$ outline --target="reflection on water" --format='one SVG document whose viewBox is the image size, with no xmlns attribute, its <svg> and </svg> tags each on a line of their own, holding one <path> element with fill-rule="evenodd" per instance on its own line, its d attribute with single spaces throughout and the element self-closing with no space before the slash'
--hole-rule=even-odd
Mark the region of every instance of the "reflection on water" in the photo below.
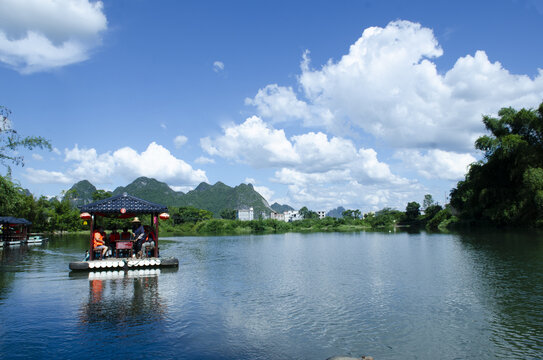
<svg viewBox="0 0 543 360">
<path fill-rule="evenodd" d="M 88 273 L 89 292 L 88 299 L 83 305 L 79 317 L 81 323 L 107 322 L 114 323 L 123 323 L 136 318 L 140 321 L 150 322 L 161 321 L 166 310 L 159 295 L 158 285 L 160 269 L 145 269 L 147 270 L 114 271 L 92 272 Z"/>
<path fill-rule="evenodd" d="M 179 258 L 180 270 L 160 271 L 141 270 L 68 273 L 68 262 L 81 259 L 88 242 L 88 236 L 55 238 L 43 246 L 0 251 L 0 358 L 72 358 L 91 349 L 100 349 L 102 353 L 91 356 L 138 358 L 156 357 L 190 359 L 321 359 L 340 354 L 355 356 L 369 354 L 378 359 L 484 359 L 507 358 L 528 359 L 543 358 L 543 237 L 539 232 L 484 232 L 465 234 L 388 233 L 302 234 L 226 237 L 188 237 L 170 238 L 162 243 L 161 252 Z"/>
</svg>

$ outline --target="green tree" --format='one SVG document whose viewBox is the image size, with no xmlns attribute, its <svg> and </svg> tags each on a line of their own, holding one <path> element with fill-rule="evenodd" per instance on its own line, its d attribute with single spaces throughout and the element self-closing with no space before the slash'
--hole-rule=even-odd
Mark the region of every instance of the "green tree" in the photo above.
<svg viewBox="0 0 543 360">
<path fill-rule="evenodd" d="M 423 205 L 423 209 L 426 211 L 427 208 L 433 205 L 434 205 L 434 201 L 432 196 L 431 194 L 427 194 L 424 196 Z"/>
<path fill-rule="evenodd" d="M 416 220 L 420 214 L 420 204 L 416 202 L 409 202 L 406 207 L 405 215 L 406 215 L 407 220 Z"/>
<path fill-rule="evenodd" d="M 235 220 L 236 218 L 237 213 L 236 210 L 230 209 L 222 209 L 220 213 L 220 217 L 223 219 L 231 220 Z"/>
<path fill-rule="evenodd" d="M 103 190 L 96 190 L 92 195 L 92 197 L 93 201 L 97 201 L 106 199 L 112 196 L 112 192 Z"/>
<path fill-rule="evenodd" d="M 488 222 L 500 225 L 513 225 L 527 223 L 543 223 L 543 102 L 537 110 L 527 109 L 515 110 L 511 108 L 502 108 L 498 114 L 498 118 L 483 116 L 483 123 L 490 134 L 482 136 L 475 141 L 475 148 L 484 152 L 484 159 L 471 165 L 465 177 L 451 192 L 451 204 L 463 219 Z"/>
<path fill-rule="evenodd" d="M 30 136 L 24 137 L 18 134 L 16 130 L 12 128 L 12 124 L 9 118 L 11 114 L 10 110 L 3 106 L 0 106 L 0 162 L 10 170 L 8 163 L 24 166 L 24 158 L 16 152 L 18 148 L 25 148 L 31 150 L 38 148 L 52 150 L 50 142 L 41 137 Z"/>
</svg>

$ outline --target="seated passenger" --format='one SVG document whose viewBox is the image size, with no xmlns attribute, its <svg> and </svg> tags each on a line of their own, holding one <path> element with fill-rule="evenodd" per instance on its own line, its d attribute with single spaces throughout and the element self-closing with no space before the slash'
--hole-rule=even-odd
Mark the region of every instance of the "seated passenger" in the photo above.
<svg viewBox="0 0 543 360">
<path fill-rule="evenodd" d="M 146 235 L 145 242 L 142 243 L 141 247 L 140 256 L 142 257 L 146 257 L 147 255 L 147 251 L 150 250 L 154 249 L 156 245 L 156 236 L 153 230 L 149 228 L 150 229 L 146 229 Z"/>
<path fill-rule="evenodd" d="M 93 249 L 95 250 L 99 250 L 101 253 L 100 260 L 102 260 L 107 252 L 108 248 L 105 244 L 104 236 L 102 235 L 103 231 L 103 227 L 99 227 L 94 233 L 93 240 Z"/>
<path fill-rule="evenodd" d="M 120 239 L 123 240 L 130 240 L 131 234 L 128 230 L 128 228 L 124 226 L 123 231 L 120 235 Z"/>
<path fill-rule="evenodd" d="M 111 233 L 109 238 L 112 243 L 116 241 L 120 240 L 120 235 L 117 231 L 116 229 L 113 229 Z"/>
</svg>

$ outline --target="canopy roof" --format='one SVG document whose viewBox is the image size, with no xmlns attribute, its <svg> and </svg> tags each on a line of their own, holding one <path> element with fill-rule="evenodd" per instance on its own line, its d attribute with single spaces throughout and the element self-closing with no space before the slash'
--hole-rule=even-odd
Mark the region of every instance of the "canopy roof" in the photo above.
<svg viewBox="0 0 543 360">
<path fill-rule="evenodd" d="M 17 218 L 9 216 L 5 216 L 7 217 L 0 217 L 0 224 L 10 224 L 12 225 L 15 224 L 29 225 L 33 224 L 29 221 L 23 218 Z"/>
<path fill-rule="evenodd" d="M 132 216 L 136 214 L 152 214 L 166 212 L 169 210 L 166 206 L 141 199 L 124 193 L 124 194 L 114 196 L 106 199 L 100 200 L 90 204 L 79 206 L 80 212 L 87 212 L 92 214 L 105 215 L 118 215 L 122 217 Z"/>
</svg>

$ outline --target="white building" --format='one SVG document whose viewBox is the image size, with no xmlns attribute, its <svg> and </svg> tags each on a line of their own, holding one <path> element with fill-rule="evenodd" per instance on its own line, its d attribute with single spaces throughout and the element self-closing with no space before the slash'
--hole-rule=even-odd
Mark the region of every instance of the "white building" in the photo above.
<svg viewBox="0 0 543 360">
<path fill-rule="evenodd" d="M 273 219 L 280 221 L 285 221 L 285 215 L 283 214 L 278 213 L 274 211 L 270 214 L 270 218 Z"/>
<path fill-rule="evenodd" d="M 239 209 L 238 212 L 237 217 L 238 215 L 238 220 L 245 221 L 249 221 L 254 220 L 254 210 L 251 206 L 249 209 Z"/>
<path fill-rule="evenodd" d="M 317 211 L 317 213 L 319 217 L 319 219 L 324 219 L 326 216 L 326 212 L 324 211 Z"/>
<path fill-rule="evenodd" d="M 301 220 L 303 219 L 301 215 L 300 216 L 299 211 L 287 211 L 285 212 L 284 213 L 284 221 L 286 222 L 290 222 L 294 221 Z"/>
</svg>

